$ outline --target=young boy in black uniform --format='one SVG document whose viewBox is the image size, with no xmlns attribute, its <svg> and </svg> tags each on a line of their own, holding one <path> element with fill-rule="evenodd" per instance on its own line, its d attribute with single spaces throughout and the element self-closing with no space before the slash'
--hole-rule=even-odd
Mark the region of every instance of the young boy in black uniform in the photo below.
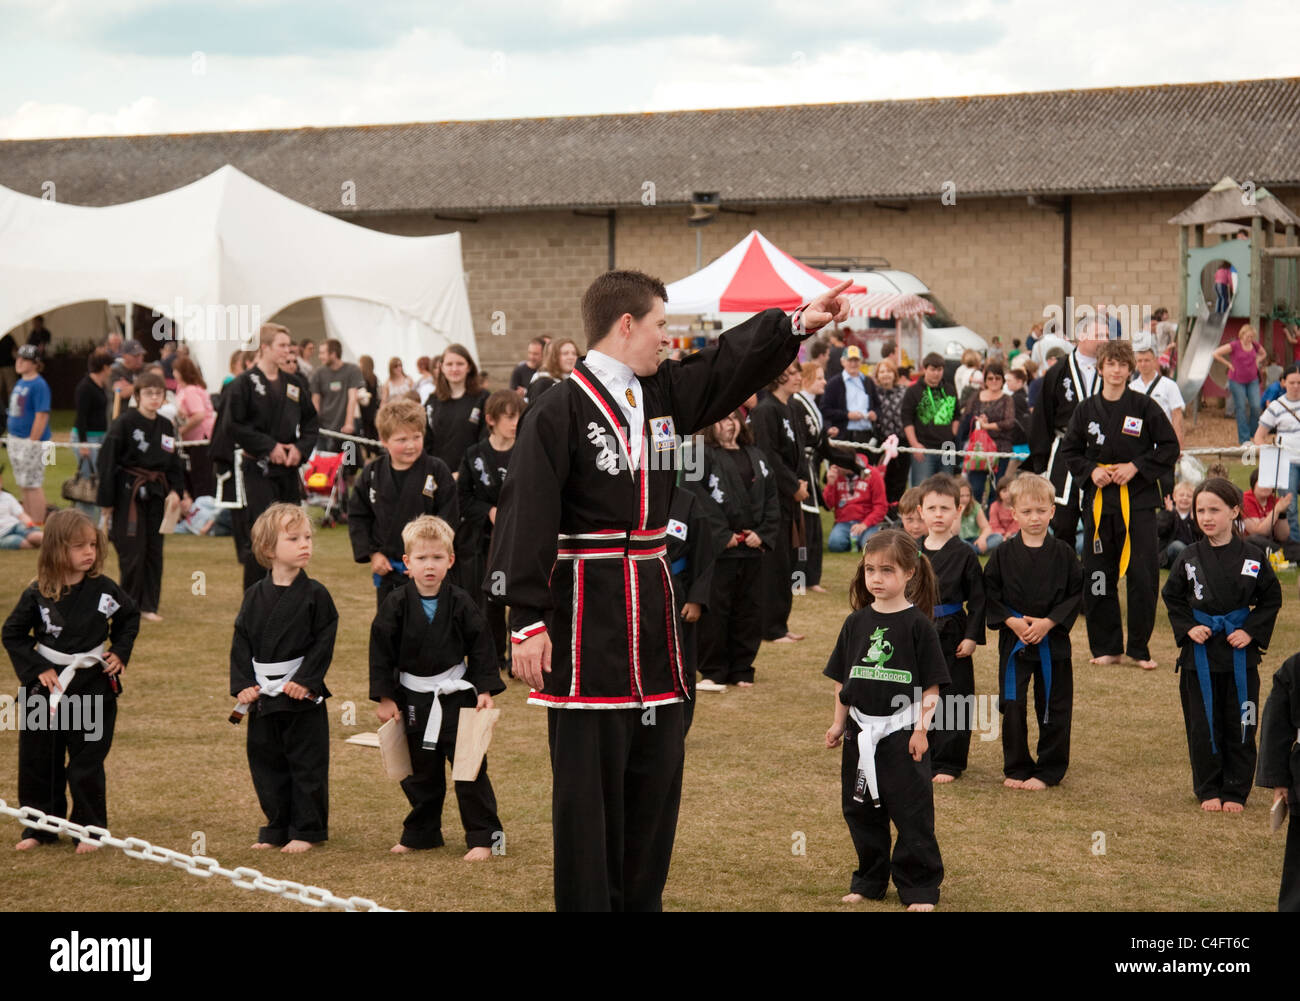
<svg viewBox="0 0 1300 1001">
<path fill-rule="evenodd" d="M 395 853 L 442 847 L 441 816 L 446 790 L 446 766 L 453 763 L 461 708 L 493 709 L 492 695 L 504 690 L 487 626 L 474 598 L 445 579 L 454 561 L 454 532 L 444 520 L 423 515 L 406 525 L 402 532 L 408 576 L 403 587 L 388 594 L 370 629 L 370 698 L 380 704 L 376 714 L 382 722 L 395 719 L 405 723 L 413 773 L 400 783 L 411 805 Z M 468 848 L 465 861 L 488 861 L 503 835 L 485 758 L 474 782 L 455 782 L 455 791 Z"/>
<path fill-rule="evenodd" d="M 275 503 L 254 524 L 250 540 L 254 557 L 269 572 L 247 590 L 234 627 L 230 663 L 230 692 L 239 700 L 231 720 L 248 715 L 247 753 L 254 787 L 267 820 L 252 848 L 264 849 L 280 845 L 286 853 L 302 853 L 328 838 L 328 783 L 329 749 L 328 718 L 324 700 L 331 694 L 323 682 L 331 661 L 338 622 L 335 605 L 323 584 L 308 577 L 304 570 L 312 555 L 311 522 L 301 505 Z"/>
<path fill-rule="evenodd" d="M 390 592 L 401 588 L 407 580 L 402 537 L 403 527 L 420 515 L 434 515 L 455 526 L 459 519 L 459 501 L 456 482 L 443 459 L 424 453 L 424 409 L 413 400 L 397 399 L 382 405 L 376 418 L 376 427 L 386 453 L 366 464 L 353 487 L 348 504 L 348 531 L 356 563 L 369 563 L 379 607 Z"/>
<path fill-rule="evenodd" d="M 931 757 L 935 783 L 948 783 L 958 778 L 967 767 L 972 726 L 975 716 L 973 655 L 976 647 L 985 643 L 985 604 L 983 575 L 976 551 L 956 534 L 959 523 L 960 485 L 955 478 L 943 473 L 929 477 L 921 486 L 921 515 L 928 530 L 920 548 L 932 564 L 939 591 L 939 604 L 934 607 L 934 618 L 951 681 L 940 688 L 939 713 L 932 738 Z"/>
</svg>

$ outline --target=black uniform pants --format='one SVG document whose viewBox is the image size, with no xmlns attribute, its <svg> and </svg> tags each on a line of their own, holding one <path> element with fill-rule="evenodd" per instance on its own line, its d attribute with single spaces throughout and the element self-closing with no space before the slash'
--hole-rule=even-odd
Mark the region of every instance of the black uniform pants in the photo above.
<svg viewBox="0 0 1300 1001">
<path fill-rule="evenodd" d="M 791 576 L 793 551 L 791 540 L 793 513 L 783 508 L 775 539 L 775 548 L 762 554 L 763 583 L 762 639 L 773 640 L 781 638 L 789 632 L 788 621 L 792 606 L 792 580 Z"/>
<path fill-rule="evenodd" d="M 159 607 L 164 555 L 164 537 L 159 532 L 165 509 L 164 499 L 151 496 L 136 502 L 137 522 L 135 536 L 127 535 L 128 524 L 125 511 L 119 508 L 113 515 L 112 538 L 118 556 L 122 589 L 134 600 L 141 612 L 157 612 Z"/>
<path fill-rule="evenodd" d="M 1257 756 L 1255 723 L 1246 726 L 1244 739 L 1235 681 L 1232 672 L 1210 672 L 1214 721 L 1207 720 L 1197 675 L 1193 667 L 1180 670 L 1180 695 L 1187 734 L 1195 796 L 1202 802 L 1215 798 L 1226 802 L 1245 803 L 1253 782 Z M 1247 698 L 1252 705 L 1258 706 L 1260 680 L 1257 668 L 1247 668 Z M 1213 726 L 1216 751 L 1210 748 L 1210 726 Z"/>
<path fill-rule="evenodd" d="M 1297 819 L 1295 811 L 1291 810 L 1289 820 L 1278 906 L 1279 912 L 1300 912 L 1300 823 Z"/>
<path fill-rule="evenodd" d="M 1077 546 L 1078 532 L 1079 525 L 1082 514 L 1080 510 L 1077 489 L 1071 489 L 1071 501 L 1065 504 L 1057 503 L 1055 507 L 1051 528 L 1053 536 L 1066 542 L 1073 548 Z M 1085 552 L 1090 545 L 1090 537 L 1085 540 Z"/>
<path fill-rule="evenodd" d="M 941 630 L 942 645 L 950 679 L 949 683 L 939 687 L 940 704 L 943 714 L 939 717 L 941 724 L 930 731 L 930 754 L 933 773 L 960 776 L 967 767 L 972 728 L 975 718 L 974 692 L 975 688 L 973 661 L 971 657 L 956 657 L 956 644 L 964 637 L 952 624 L 948 629 Z M 964 626 L 964 615 L 958 618 Z"/>
<path fill-rule="evenodd" d="M 245 460 L 243 474 L 246 503 L 244 507 L 232 510 L 232 530 L 237 556 L 244 569 L 244 590 L 263 578 L 268 571 L 258 563 L 251 546 L 251 530 L 258 517 L 276 502 L 299 504 L 302 499 L 302 487 L 296 469 L 284 474 L 272 476 L 263 476 L 256 463 Z"/>
<path fill-rule="evenodd" d="M 1131 509 L 1128 535 L 1132 549 L 1126 575 L 1128 637 L 1125 645 L 1118 590 L 1120 558 L 1125 542 L 1125 526 L 1120 512 L 1102 513 L 1098 538 L 1103 551 L 1095 552 L 1092 513 L 1090 506 L 1084 513 L 1083 594 L 1088 640 L 1093 656 L 1126 654 L 1136 660 L 1149 660 L 1149 640 L 1155 625 L 1159 578 L 1158 543 L 1154 511 Z"/>
<path fill-rule="evenodd" d="M 413 772 L 400 784 L 412 808 L 404 820 L 400 844 L 413 849 L 437 848 L 445 844 L 441 828 L 441 817 L 446 791 L 446 770 L 454 761 L 460 709 L 475 707 L 476 697 L 473 692 L 461 691 L 442 696 L 442 717 L 436 749 L 427 751 L 422 744 L 432 702 L 422 700 L 416 704 L 413 724 L 409 715 L 411 702 L 404 699 L 399 705 L 407 722 L 407 736 Z M 497 802 L 488 776 L 486 756 L 476 778 L 473 782 L 455 781 L 453 785 L 468 848 L 500 846 L 504 852 L 503 830 L 497 814 Z"/>
<path fill-rule="evenodd" d="M 81 713 L 82 730 L 32 729 L 25 726 L 19 732 L 18 792 L 20 805 L 33 807 L 55 817 L 67 817 L 67 792 L 71 793 L 72 811 L 68 819 L 77 824 L 107 827 L 105 761 L 113 740 L 118 699 L 104 686 L 84 695 L 74 694 L 67 698 L 81 700 L 75 711 Z M 50 719 L 46 690 L 38 682 L 21 692 L 15 710 L 26 704 L 30 715 L 34 702 L 48 723 Z M 21 835 L 47 844 L 58 842 L 58 834 L 26 827 Z M 93 711 L 99 715 L 95 729 L 86 729 L 86 698 L 94 698 Z M 76 719 L 70 714 L 74 708 L 64 699 L 53 722 Z"/>
<path fill-rule="evenodd" d="M 919 762 L 913 760 L 908 749 L 912 729 L 903 729 L 884 738 L 877 744 L 875 762 L 880 804 L 877 808 L 868 793 L 860 803 L 853 799 L 859 757 L 857 742 L 858 726 L 850 719 L 844 737 L 842 761 L 842 808 L 858 858 L 858 867 L 851 878 L 850 891 L 877 901 L 885 896 L 891 875 L 903 903 L 937 903 L 944 869 L 934 830 L 934 814 L 931 765 L 928 751 Z M 899 832 L 891 858 L 891 820 Z"/>
<path fill-rule="evenodd" d="M 1016 655 L 1016 697 L 1014 702 L 1005 701 L 1006 664 L 1000 664 L 998 676 L 999 708 L 1002 715 L 1002 741 L 1005 777 L 1021 781 L 1035 777 L 1050 787 L 1059 784 L 1068 769 L 1071 733 L 1073 682 L 1071 661 L 1053 662 L 1051 698 L 1047 700 L 1041 663 L 1035 650 L 1027 649 Z M 1037 761 L 1031 756 L 1028 745 L 1027 713 L 1029 689 L 1031 678 L 1039 733 L 1037 745 Z"/>
<path fill-rule="evenodd" d="M 681 617 L 689 582 L 674 574 L 673 585 L 678 631 L 683 670 L 686 676 L 689 699 L 684 705 L 684 735 L 688 733 L 693 720 L 696 692 L 696 675 L 699 665 L 699 627 L 704 617 L 694 622 L 687 622 Z"/>
<path fill-rule="evenodd" d="M 796 569 L 804 574 L 804 585 L 809 588 L 820 585 L 823 571 L 823 531 L 820 511 L 814 513 L 800 510 L 799 514 L 803 520 L 805 540 L 805 558 L 797 562 Z"/>
<path fill-rule="evenodd" d="M 700 620 L 698 665 L 701 676 L 720 684 L 731 684 L 754 680 L 754 661 L 760 646 L 763 626 L 763 599 L 761 591 L 763 557 L 756 554 L 736 557 L 724 556 L 715 562 L 710 591 L 709 607 Z"/>
<path fill-rule="evenodd" d="M 548 734 L 553 774 L 554 889 L 557 911 L 623 911 L 656 912 L 662 910 L 662 892 L 668 875 L 679 809 L 684 755 L 684 712 L 681 703 L 646 709 L 551 709 L 548 713 Z"/>
<path fill-rule="evenodd" d="M 259 829 L 258 842 L 281 846 L 292 840 L 322 842 L 328 839 L 328 800 L 329 732 L 326 705 L 322 703 L 306 710 L 268 713 L 253 710 L 248 717 L 247 754 L 254 787 L 268 824 Z"/>
</svg>

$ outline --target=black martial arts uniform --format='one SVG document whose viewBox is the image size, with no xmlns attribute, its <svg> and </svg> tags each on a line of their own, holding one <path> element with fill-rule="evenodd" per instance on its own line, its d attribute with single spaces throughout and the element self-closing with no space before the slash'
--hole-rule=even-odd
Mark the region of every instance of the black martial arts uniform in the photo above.
<svg viewBox="0 0 1300 1001">
<path fill-rule="evenodd" d="M 863 726 L 852 716 L 852 710 L 877 719 L 891 716 L 914 704 L 927 687 L 947 685 L 949 679 L 937 632 L 932 622 L 913 606 L 901 612 L 882 614 L 870 606 L 849 614 L 823 674 L 843 685 L 838 699 L 851 710 L 844 735 L 842 763 L 842 808 L 858 857 L 858 868 L 852 876 L 850 891 L 871 899 L 884 898 L 891 874 L 902 903 L 937 903 L 944 869 L 935 834 L 930 750 L 915 762 L 908 749 L 915 725 L 905 725 L 877 742 L 874 763 L 880 806 L 874 804 L 870 788 L 860 788 L 858 736 Z M 899 832 L 890 857 L 890 821 Z"/>
<path fill-rule="evenodd" d="M 494 695 L 504 690 L 487 626 L 469 593 L 443 580 L 432 621 L 427 618 L 415 580 L 408 579 L 403 588 L 388 595 L 372 623 L 370 635 L 370 700 L 392 699 L 399 707 L 405 725 L 413 772 L 400 783 L 412 808 L 404 821 L 400 844 L 412 849 L 427 849 L 444 846 L 440 820 L 446 791 L 446 767 L 454 762 L 460 710 L 475 707 L 478 694 Z M 475 781 L 453 783 L 468 848 L 496 846 L 503 833 L 485 759 Z M 412 690 L 402 675 L 426 679 L 448 676 L 452 671 L 472 687 L 438 693 Z M 426 731 L 436 698 L 440 704 L 441 722 L 433 741 L 426 740 Z"/>
<path fill-rule="evenodd" d="M 328 838 L 328 793 L 329 741 L 327 709 L 323 699 L 331 695 L 323 680 L 331 662 L 338 621 L 335 605 L 324 585 L 300 571 L 289 586 L 276 586 L 269 572 L 246 592 L 234 626 L 230 663 L 231 696 L 259 683 L 253 661 L 275 666 L 303 658 L 292 680 L 323 700 L 318 703 L 313 698 L 295 699 L 285 694 L 260 695 L 248 710 L 247 754 L 254 787 L 268 823 L 259 830 L 257 841 L 280 846 L 292 840 L 320 842 Z M 285 674 L 284 668 L 265 674 L 272 680 Z"/>
<path fill-rule="evenodd" d="M 509 647 L 504 605 L 493 592 L 492 581 L 484 582 L 494 523 L 488 518 L 492 507 L 499 507 L 501 492 L 514 447 L 498 452 L 486 438 L 470 445 L 461 464 L 456 482 L 460 509 L 459 523 L 456 527 L 454 576 L 460 587 L 473 596 L 488 623 L 499 669 L 506 667 Z"/>
<path fill-rule="evenodd" d="M 1260 744 L 1256 785 L 1270 789 L 1286 788 L 1289 819 L 1278 905 L 1279 912 L 1300 912 L 1300 821 L 1296 818 L 1300 807 L 1300 653 L 1289 658 L 1274 674 L 1272 688 L 1262 713 L 1260 727 Z"/>
<path fill-rule="evenodd" d="M 0 634 L 21 684 L 16 710 L 25 713 L 18 739 L 18 793 L 20 805 L 34 807 L 53 817 L 67 817 L 66 785 L 72 800 L 71 822 L 107 828 L 105 759 L 112 745 L 122 674 L 110 678 L 100 666 L 75 671 L 64 685 L 64 693 L 52 719 L 48 692 L 37 677 L 50 668 L 62 674 L 66 667 L 42 656 L 37 644 L 66 655 L 94 652 L 102 643 L 127 666 L 139 627 L 140 613 L 131 597 L 111 579 L 102 575 L 84 578 L 55 601 L 42 596 L 34 582 L 23 591 Z M 57 842 L 58 836 L 48 831 L 26 828 L 21 835 L 47 844 Z M 34 728 L 31 724 L 35 713 L 46 728 Z M 97 714 L 96 724 L 90 725 L 89 711 Z M 80 720 L 80 729 L 70 728 Z"/>
<path fill-rule="evenodd" d="M 645 421 L 631 432 L 644 437 L 642 461 L 632 469 L 626 417 L 609 391 L 583 363 L 524 413 L 498 512 L 488 575 L 501 571 L 513 640 L 520 642 L 547 629 L 553 645 L 550 672 L 529 702 L 551 707 L 548 723 L 552 767 L 556 905 L 559 910 L 660 910 L 675 834 L 684 752 L 682 703 L 688 696 L 664 538 L 677 471 L 660 456 L 648 464 L 645 456 L 726 416 L 794 359 L 803 326 L 770 309 L 720 336 L 716 344 L 679 361 L 664 361 L 653 375 L 635 380 Z"/>
<path fill-rule="evenodd" d="M 1059 361 L 1044 373 L 1037 405 L 1030 415 L 1029 432 L 1030 459 L 1025 465 L 1028 470 L 1042 474 L 1051 481 L 1056 491 L 1052 531 L 1055 536 L 1075 546 L 1080 515 L 1079 492 L 1086 485 L 1072 474 L 1059 455 L 1060 446 L 1074 410 L 1080 401 L 1101 392 L 1101 379 L 1098 367 L 1082 364 L 1077 349 L 1066 358 Z"/>
<path fill-rule="evenodd" d="M 469 446 L 487 436 L 488 430 L 485 415 L 486 402 L 490 394 L 485 390 L 473 395 L 467 393 L 460 398 L 441 400 L 432 392 L 425 401 L 426 423 L 424 448 L 426 452 L 439 458 L 452 470 L 458 470 Z"/>
<path fill-rule="evenodd" d="M 113 422 L 102 443 L 98 460 L 99 484 L 97 501 L 100 507 L 113 509 L 110 537 L 118 554 L 122 587 L 142 612 L 158 612 L 162 577 L 164 537 L 160 533 L 168 492 L 175 492 L 178 498 L 184 490 L 184 466 L 177 448 L 177 438 L 171 421 L 164 417 L 147 418 L 137 410 L 128 410 Z"/>
<path fill-rule="evenodd" d="M 984 569 L 987 626 L 998 629 L 998 687 L 1005 777 L 1022 781 L 1035 777 L 1050 786 L 1059 784 L 1068 769 L 1071 731 L 1073 682 L 1070 631 L 1082 605 L 1083 572 L 1073 546 L 1048 534 L 1039 548 L 1027 546 L 1019 533 L 993 550 Z M 1037 646 L 1026 646 L 1005 623 L 1011 617 L 1049 618 L 1056 624 Z M 1036 760 L 1029 752 L 1027 722 L 1028 690 L 1032 679 L 1039 734 Z M 1045 665 L 1042 652 L 1048 653 L 1050 663 Z M 1050 684 L 1044 669 L 1050 670 Z"/>
<path fill-rule="evenodd" d="M 675 610 L 678 619 L 682 656 L 690 698 L 684 705 L 684 729 L 688 734 L 693 718 L 696 675 L 699 666 L 699 627 L 709 614 L 713 574 L 716 558 L 710 524 L 703 505 L 694 492 L 679 485 L 670 502 L 667 536 L 668 558 L 673 577 Z M 682 619 L 682 611 L 687 602 L 700 606 L 701 618 L 693 622 Z M 683 444 L 683 448 L 700 446 Z"/>
<path fill-rule="evenodd" d="M 1235 537 L 1219 548 L 1204 538 L 1183 550 L 1171 569 L 1162 594 L 1179 648 L 1180 696 L 1185 721 L 1195 794 L 1201 802 L 1214 799 L 1245 804 L 1256 765 L 1255 733 L 1258 720 L 1259 666 L 1262 651 L 1267 649 L 1281 604 L 1281 588 L 1262 549 Z M 1234 651 L 1225 638 L 1239 627 L 1253 639 L 1242 651 Z M 1195 625 L 1209 625 L 1214 632 L 1203 646 L 1195 643 L 1186 634 Z"/>
<path fill-rule="evenodd" d="M 754 680 L 754 661 L 760 646 L 763 626 L 762 553 L 777 545 L 781 520 L 776 475 L 763 452 L 754 445 L 743 445 L 738 448 L 705 447 L 701 479 L 690 484 L 707 519 L 716 560 L 710 587 L 708 612 L 701 621 L 699 671 L 705 678 L 722 685 Z M 760 549 L 741 543 L 729 547 L 727 543 L 743 530 L 753 530 L 764 543 Z"/>
<path fill-rule="evenodd" d="M 956 656 L 957 647 L 963 639 L 972 639 L 979 645 L 985 644 L 985 603 L 983 574 L 975 549 L 955 535 L 938 550 L 927 549 L 923 540 L 921 548 L 932 564 L 941 601 L 933 611 L 950 682 L 941 688 L 938 714 L 931 736 L 931 760 L 934 773 L 959 777 L 967 767 L 972 727 L 975 717 L 973 658 Z"/>
<path fill-rule="evenodd" d="M 775 474 L 780 504 L 780 520 L 774 545 L 762 557 L 763 590 L 762 639 L 776 641 L 790 632 L 788 621 L 792 606 L 792 572 L 798 556 L 797 549 L 807 549 L 802 543 L 804 534 L 800 503 L 794 499 L 799 480 L 808 475 L 800 420 L 789 403 L 783 403 L 771 393 L 761 398 L 748 417 L 757 447 L 763 452 L 768 464 Z"/>
<path fill-rule="evenodd" d="M 824 460 L 857 474 L 858 470 L 853 451 L 835 448 L 830 445 L 822 413 L 814 402 L 800 392 L 791 397 L 790 408 L 802 425 L 806 474 L 810 496 L 799 504 L 804 526 L 806 549 L 806 560 L 796 566 L 796 570 L 804 572 L 806 585 L 810 588 L 821 584 L 824 544 L 820 510 L 822 477 L 820 471 Z"/>
<path fill-rule="evenodd" d="M 1093 656 L 1126 655 L 1141 662 L 1150 659 L 1148 643 L 1155 623 L 1159 570 L 1156 509 L 1163 504 L 1158 480 L 1176 463 L 1180 448 L 1172 426 L 1157 402 L 1126 388 L 1120 399 L 1111 403 L 1100 392 L 1077 405 L 1057 453 L 1081 488 L 1084 526 L 1083 569 L 1085 582 L 1084 607 L 1089 643 Z M 1131 461 L 1138 469 L 1133 479 L 1123 486 L 1110 484 L 1101 489 L 1100 520 L 1094 504 L 1099 489 L 1090 478 L 1098 465 L 1117 465 Z M 1128 639 L 1125 645 L 1118 591 L 1119 578 L 1127 576 Z M 1126 572 L 1123 567 L 1125 548 L 1130 552 Z M 1123 510 L 1126 493 L 1129 510 L 1127 520 Z"/>
<path fill-rule="evenodd" d="M 243 565 L 245 590 L 267 574 L 252 553 L 250 535 L 253 524 L 274 502 L 300 503 L 303 493 L 298 467 L 271 463 L 268 457 L 276 444 L 295 445 L 305 464 L 317 444 L 319 424 L 307 379 L 300 374 L 281 371 L 272 380 L 256 365 L 234 378 L 222 391 L 222 401 L 213 434 L 212 454 L 218 473 L 218 490 L 225 494 L 222 478 L 233 474 L 223 466 L 224 457 L 242 448 L 243 506 L 232 511 L 232 532 L 239 560 Z"/>
<path fill-rule="evenodd" d="M 391 591 L 401 588 L 407 579 L 402 560 L 405 549 L 401 534 L 407 523 L 422 515 L 433 515 L 444 520 L 455 530 L 459 517 L 459 501 L 456 482 L 444 461 L 428 454 L 421 455 L 407 470 L 393 470 L 390 456 L 385 454 L 366 464 L 355 483 L 348 502 L 348 532 L 355 562 L 368 564 L 375 552 L 382 552 L 393 565 L 394 570 L 380 576 L 375 584 L 377 601 L 380 606 Z"/>
</svg>

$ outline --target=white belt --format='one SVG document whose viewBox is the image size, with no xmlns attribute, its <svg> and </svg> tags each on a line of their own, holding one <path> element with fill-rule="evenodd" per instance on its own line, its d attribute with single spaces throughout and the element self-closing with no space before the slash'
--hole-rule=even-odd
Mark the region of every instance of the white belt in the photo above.
<svg viewBox="0 0 1300 1001">
<path fill-rule="evenodd" d="M 257 683 L 260 689 L 259 696 L 274 697 L 282 694 L 285 685 L 291 682 L 305 660 L 302 656 L 289 661 L 268 663 L 253 660 L 252 662 Z M 237 703 L 233 712 L 239 715 L 244 715 L 248 712 L 249 704 Z"/>
<path fill-rule="evenodd" d="M 38 642 L 35 649 L 46 660 L 63 667 L 58 676 L 58 688 L 50 693 L 50 709 L 53 716 L 76 671 L 104 666 L 103 656 L 105 651 L 103 642 L 92 650 L 75 654 L 69 654 L 52 649 Z"/>
<path fill-rule="evenodd" d="M 422 747 L 426 750 L 436 750 L 442 719 L 442 707 L 439 696 L 462 690 L 476 691 L 473 685 L 463 679 L 467 669 L 467 662 L 463 661 L 440 674 L 433 676 L 420 676 L 403 672 L 398 676 L 401 686 L 412 692 L 434 695 L 427 724 L 422 739 Z"/>
<path fill-rule="evenodd" d="M 1055 468 L 1055 464 L 1059 447 L 1064 436 L 1056 436 L 1053 441 L 1044 473 L 1045 478 L 1050 481 Z M 1071 491 L 1074 484 L 1072 475 L 1067 469 L 1063 486 L 1060 495 L 1055 495 L 1054 499 L 1057 504 L 1066 505 L 1071 503 Z"/>
<path fill-rule="evenodd" d="M 915 726 L 920 717 L 921 705 L 917 701 L 889 716 L 869 716 L 850 706 L 849 714 L 860 729 L 857 741 L 859 756 L 857 782 L 854 795 L 855 801 L 861 802 L 865 799 L 861 794 L 863 788 L 869 791 L 874 806 L 879 807 L 879 794 L 874 755 L 877 744 L 885 737 L 903 729 Z"/>
</svg>

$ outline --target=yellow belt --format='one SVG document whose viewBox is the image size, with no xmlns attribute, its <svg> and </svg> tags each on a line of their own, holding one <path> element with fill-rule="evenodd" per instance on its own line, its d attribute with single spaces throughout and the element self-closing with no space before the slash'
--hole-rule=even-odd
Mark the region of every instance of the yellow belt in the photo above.
<svg viewBox="0 0 1300 1001">
<path fill-rule="evenodd" d="M 1117 484 L 1120 491 L 1121 512 L 1125 533 L 1125 537 L 1119 564 L 1118 579 L 1125 576 L 1131 555 L 1130 512 L 1130 500 L 1128 484 Z M 1099 526 L 1103 505 L 1103 487 L 1098 487 L 1094 493 L 1093 508 L 1094 529 L 1093 544 L 1094 553 L 1100 553 Z M 1117 464 L 1099 464 L 1100 468 L 1112 469 Z"/>
</svg>

